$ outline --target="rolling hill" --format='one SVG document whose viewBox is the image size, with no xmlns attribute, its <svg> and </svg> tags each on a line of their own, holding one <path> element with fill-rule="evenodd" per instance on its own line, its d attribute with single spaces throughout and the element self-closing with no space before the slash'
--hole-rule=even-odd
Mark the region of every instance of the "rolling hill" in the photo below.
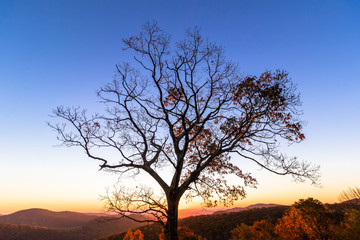
<svg viewBox="0 0 360 240">
<path fill-rule="evenodd" d="M 71 212 L 64 212 L 58 213 L 42 209 L 30 209 L 11 214 L 6 216 L 5 220 L 9 222 L 17 222 L 16 224 L 12 223 L 0 223 L 0 239 L 3 240 L 91 240 L 112 234 L 126 231 L 131 228 L 137 228 L 145 224 L 139 223 L 126 218 L 120 218 L 116 216 L 99 217 L 83 214 Z M 134 218 L 142 219 L 145 217 L 139 215 Z M 46 224 L 45 220 L 49 220 L 49 224 Z M 32 212 L 34 214 L 32 219 L 31 214 Z M 70 218 L 74 216 L 74 220 Z M 49 225 L 47 226 L 39 226 L 42 225 Z M 83 222 L 88 219 L 88 221 Z"/>
<path fill-rule="evenodd" d="M 250 205 L 246 207 L 237 207 L 223 210 L 217 211 L 216 211 L 212 214 L 221 214 L 235 212 L 246 211 L 252 209 L 264 208 L 275 207 L 281 206 L 283 205 L 275 204 L 271 204 L 273 203 L 267 204 L 260 203 L 256 204 Z"/>
<path fill-rule="evenodd" d="M 273 203 L 267 204 L 260 203 L 256 204 L 250 205 L 246 207 L 239 207 L 224 209 L 218 210 L 210 208 L 204 209 L 199 208 L 195 209 L 179 209 L 179 217 L 180 219 L 189 217 L 193 216 L 204 215 L 217 214 L 221 214 L 233 212 L 245 211 L 247 210 L 259 208 L 263 208 L 280 206 L 282 205 L 276 204 L 271 204 Z"/>
<path fill-rule="evenodd" d="M 15 224 L 24 224 L 33 226 L 37 226 L 53 228 L 71 228 L 81 226 L 90 221 L 96 218 L 96 216 L 94 216 L 73 212 L 63 211 L 65 212 L 56 212 L 44 209 L 38 209 L 29 209 L 16 212 L 12 214 L 0 216 L 0 223 Z"/>
<path fill-rule="evenodd" d="M 217 211 L 214 209 L 179 209 L 179 217 L 180 219 L 192 216 L 205 215 L 213 214 L 213 213 Z"/>
</svg>

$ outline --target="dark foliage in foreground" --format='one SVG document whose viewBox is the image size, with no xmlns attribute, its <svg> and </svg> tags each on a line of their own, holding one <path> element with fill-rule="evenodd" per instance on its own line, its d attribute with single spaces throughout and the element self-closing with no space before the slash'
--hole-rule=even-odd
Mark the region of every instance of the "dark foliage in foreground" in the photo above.
<svg viewBox="0 0 360 240">
<path fill-rule="evenodd" d="M 162 226 L 159 224 L 148 224 L 150 225 L 143 226 L 139 228 L 144 235 L 144 239 L 149 240 L 159 240 L 159 234 L 160 234 L 162 230 Z M 122 233 L 110 235 L 106 237 L 99 239 L 100 240 L 122 240 L 126 234 L 126 232 L 122 232 Z"/>
</svg>

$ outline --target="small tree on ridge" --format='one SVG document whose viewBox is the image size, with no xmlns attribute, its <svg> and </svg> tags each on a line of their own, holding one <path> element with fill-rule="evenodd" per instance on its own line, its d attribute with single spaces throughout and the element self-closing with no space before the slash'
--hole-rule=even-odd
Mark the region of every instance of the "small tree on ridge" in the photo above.
<svg viewBox="0 0 360 240">
<path fill-rule="evenodd" d="M 360 188 L 358 187 L 354 187 L 352 188 L 348 188 L 348 190 L 344 191 L 343 190 L 339 196 L 339 200 L 342 201 L 349 201 L 360 202 Z"/>
</svg>

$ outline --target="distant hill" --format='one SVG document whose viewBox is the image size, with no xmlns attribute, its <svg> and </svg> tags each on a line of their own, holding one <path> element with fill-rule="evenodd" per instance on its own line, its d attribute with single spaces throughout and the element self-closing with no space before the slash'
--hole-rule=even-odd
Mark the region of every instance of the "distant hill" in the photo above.
<svg viewBox="0 0 360 240">
<path fill-rule="evenodd" d="M 261 208 L 274 207 L 279 206 L 283 206 L 281 205 L 272 203 L 268 204 L 259 203 L 259 204 L 250 205 L 246 207 L 238 207 L 218 210 L 210 208 L 204 209 L 179 209 L 179 218 L 184 218 L 194 216 L 204 215 L 215 214 L 222 214 L 226 213 L 244 211 L 252 209 Z"/>
<path fill-rule="evenodd" d="M 348 204 L 356 204 L 354 205 L 359 204 L 360 204 L 360 199 L 358 198 L 354 198 L 356 199 L 348 200 L 341 203 Z"/>
<path fill-rule="evenodd" d="M 222 214 L 234 212 L 246 211 L 252 209 L 264 208 L 275 207 L 282 206 L 282 205 L 270 203 L 270 204 L 257 203 L 259 204 L 250 205 L 246 207 L 237 207 L 223 210 L 217 211 L 216 211 L 212 214 Z"/>
<path fill-rule="evenodd" d="M 73 212 L 63 211 L 65 212 L 54 212 L 49 210 L 43 209 L 28 209 L 26 210 L 19 211 L 12 214 L 0 216 L 0 223 L 17 224 L 24 224 L 28 225 L 45 227 L 54 228 L 71 228 L 81 226 L 90 221 L 96 218 L 96 216 L 92 216 L 90 215 Z"/>
<path fill-rule="evenodd" d="M 126 231 L 131 228 L 137 228 L 145 224 L 139 223 L 126 218 L 104 217 L 99 217 L 94 219 L 79 227 L 71 228 L 63 228 L 65 229 L 43 227 L 26 225 L 8 224 L 0 223 L 0 239 L 3 240 L 91 240 L 112 234 Z M 137 216 L 138 220 L 144 218 L 143 216 Z"/>
<path fill-rule="evenodd" d="M 213 213 L 218 210 L 212 209 L 179 209 L 179 218 L 184 218 L 192 216 L 202 215 L 206 215 L 213 214 Z"/>
</svg>

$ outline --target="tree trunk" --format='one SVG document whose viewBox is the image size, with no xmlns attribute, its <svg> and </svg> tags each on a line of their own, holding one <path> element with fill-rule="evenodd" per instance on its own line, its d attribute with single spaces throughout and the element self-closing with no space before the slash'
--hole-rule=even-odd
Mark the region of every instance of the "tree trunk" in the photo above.
<svg viewBox="0 0 360 240">
<path fill-rule="evenodd" d="M 168 218 L 165 227 L 164 231 L 165 235 L 165 240 L 179 240 L 178 235 L 178 209 L 179 201 L 178 197 L 169 197 L 168 200 Z"/>
</svg>

